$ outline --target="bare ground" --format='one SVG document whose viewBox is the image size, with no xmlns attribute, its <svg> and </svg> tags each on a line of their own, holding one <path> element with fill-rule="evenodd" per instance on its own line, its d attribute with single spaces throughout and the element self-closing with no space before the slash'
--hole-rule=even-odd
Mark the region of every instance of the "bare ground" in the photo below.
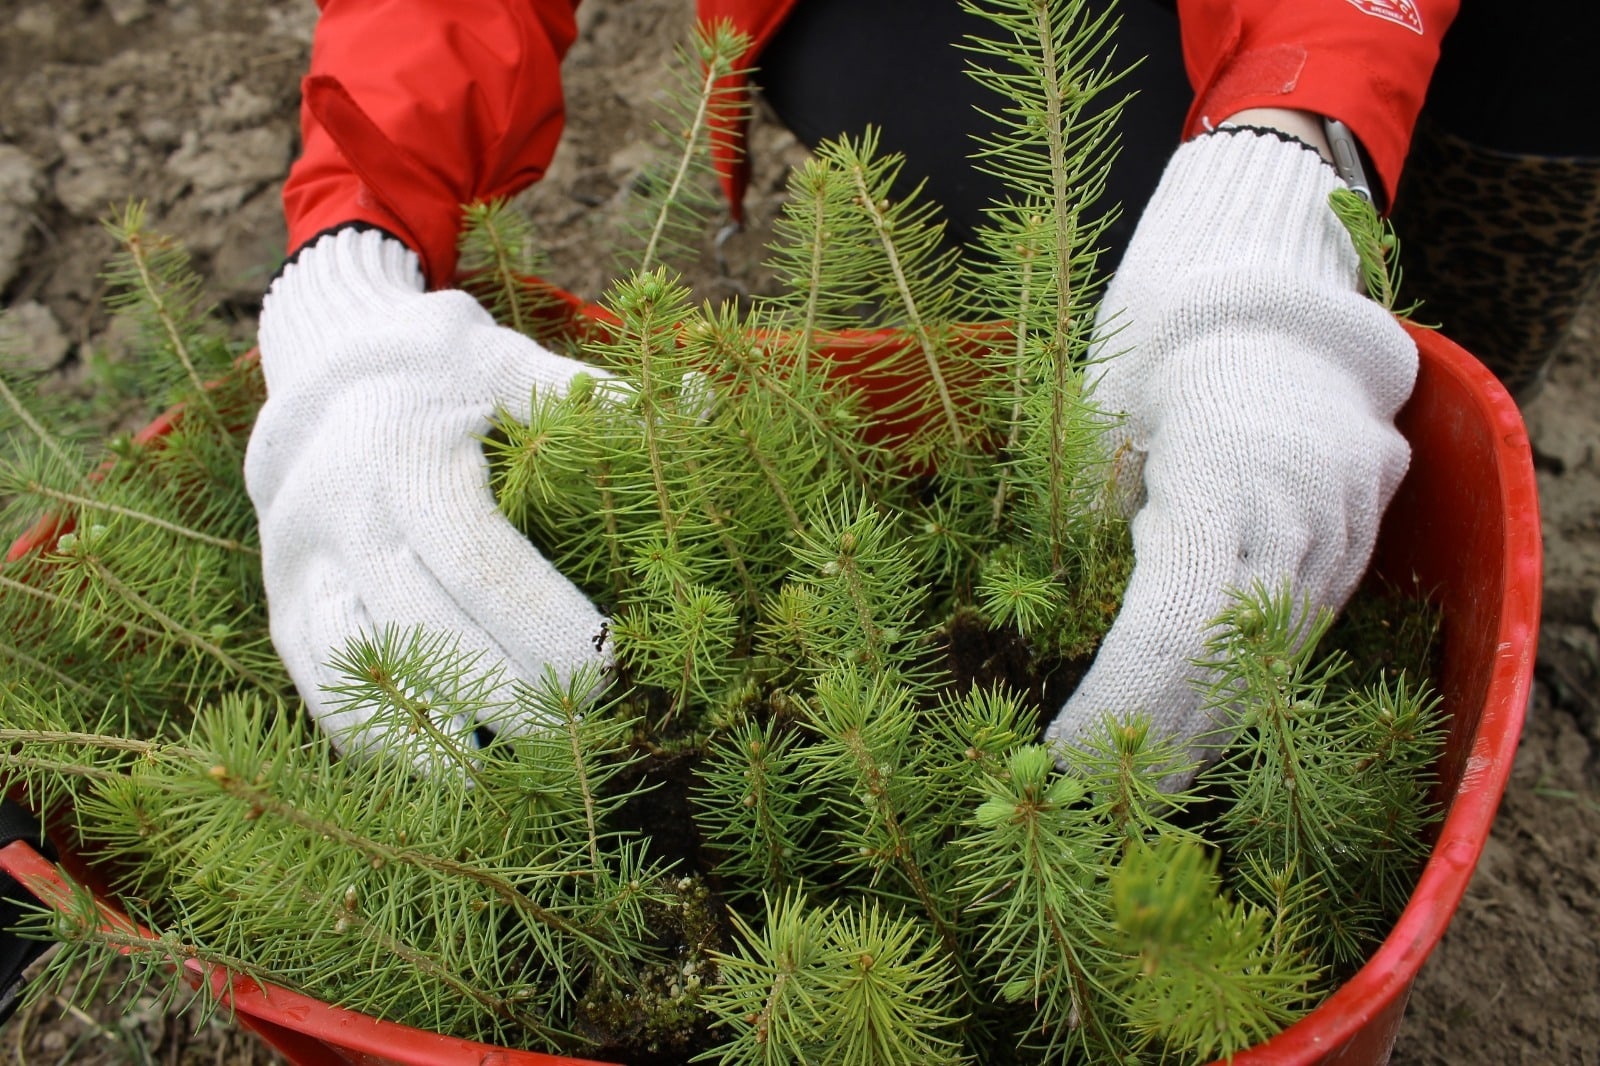
<svg viewBox="0 0 1600 1066">
<path fill-rule="evenodd" d="M 91 356 L 115 362 L 124 344 L 101 310 L 98 271 L 109 247 L 96 219 L 131 197 L 149 202 L 156 226 L 185 240 L 242 337 L 251 331 L 261 291 L 282 255 L 283 231 L 277 195 L 295 146 L 294 103 L 317 10 L 310 0 L 0 0 L 0 298 L 10 312 L 7 358 L 40 374 L 56 388 L 88 393 Z M 1547 557 L 1544 619 L 1533 704 L 1508 792 L 1468 894 L 1415 988 L 1393 1061 L 1406 1064 L 1600 1064 L 1600 583 L 1600 300 L 1592 299 L 1542 393 L 1524 409 L 1537 455 Z M 601 249 L 615 236 L 615 208 L 643 160 L 637 145 L 649 138 L 649 103 L 662 86 L 662 54 L 688 24 L 689 0 L 589 0 L 583 10 L 583 36 L 567 61 L 570 130 L 548 178 L 528 196 L 551 250 L 551 277 L 577 292 L 596 296 L 609 273 Z M 222 1020 L 203 1021 L 146 999 L 101 997 L 82 1012 L 49 999 L 0 1028 L 5 1063 L 270 1063 L 272 1053 Z M 782 165 L 799 154 L 791 138 L 770 126 L 757 139 L 758 178 L 752 208 L 758 221 L 771 211 Z M 730 275 L 739 278 L 760 248 L 748 234 L 729 247 Z"/>
</svg>

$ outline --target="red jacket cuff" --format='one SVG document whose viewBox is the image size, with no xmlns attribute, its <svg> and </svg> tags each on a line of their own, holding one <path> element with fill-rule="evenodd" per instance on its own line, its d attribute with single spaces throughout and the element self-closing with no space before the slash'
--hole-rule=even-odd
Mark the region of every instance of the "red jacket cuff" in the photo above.
<svg viewBox="0 0 1600 1066">
<path fill-rule="evenodd" d="M 1351 127 L 1372 160 L 1376 180 L 1392 204 L 1414 127 L 1438 58 L 1440 43 L 1455 14 L 1458 0 L 1297 0 L 1289 4 L 1266 0 L 1180 0 L 1185 63 L 1197 96 L 1185 124 L 1184 137 L 1191 137 L 1250 107 L 1296 108 L 1338 119 Z"/>
<path fill-rule="evenodd" d="M 575 0 L 322 0 L 310 72 L 303 85 L 302 120 L 303 149 L 284 187 L 284 202 L 292 252 L 318 233 L 346 222 L 366 222 L 393 233 L 417 251 L 430 285 L 440 287 L 453 283 L 462 205 L 514 195 L 543 175 L 559 139 L 564 118 L 559 63 L 576 35 Z"/>
</svg>

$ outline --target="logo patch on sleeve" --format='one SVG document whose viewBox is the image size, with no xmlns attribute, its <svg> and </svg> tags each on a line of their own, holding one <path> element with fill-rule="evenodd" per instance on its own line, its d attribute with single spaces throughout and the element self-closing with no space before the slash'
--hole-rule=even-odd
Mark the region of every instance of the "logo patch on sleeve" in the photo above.
<svg viewBox="0 0 1600 1066">
<path fill-rule="evenodd" d="M 1353 6 L 1365 14 L 1401 25 L 1420 35 L 1423 31 L 1422 19 L 1414 0 L 1346 0 Z"/>
</svg>

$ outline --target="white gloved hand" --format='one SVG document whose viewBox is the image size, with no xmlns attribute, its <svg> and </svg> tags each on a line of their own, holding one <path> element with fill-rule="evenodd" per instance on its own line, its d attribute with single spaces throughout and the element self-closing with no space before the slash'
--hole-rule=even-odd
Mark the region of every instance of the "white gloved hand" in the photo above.
<svg viewBox="0 0 1600 1066">
<path fill-rule="evenodd" d="M 489 725 L 512 736 L 541 726 L 510 702 L 511 681 L 535 681 L 550 667 L 564 682 L 584 665 L 602 663 L 602 615 L 497 511 L 479 439 L 497 407 L 516 419 L 529 416 L 531 390 L 563 391 L 578 373 L 605 376 L 500 326 L 464 291 L 426 292 L 416 256 L 400 242 L 379 232 L 346 229 L 318 240 L 289 265 L 265 298 L 258 336 L 268 395 L 252 433 L 246 459 L 246 482 L 258 514 L 272 639 L 317 723 L 347 752 L 385 748 L 384 736 L 363 728 L 367 715 L 329 700 L 324 688 L 340 679 L 325 664 L 351 638 L 393 626 L 458 637 L 462 653 L 481 653 L 481 669 L 505 668 L 502 707 Z M 436 722 L 436 726 L 468 741 L 477 721 Z"/>
<path fill-rule="evenodd" d="M 1326 202 L 1340 180 L 1313 150 L 1270 134 L 1225 130 L 1190 141 L 1175 153 L 1103 301 L 1099 325 L 1102 353 L 1118 353 L 1098 364 L 1094 398 L 1104 413 L 1122 418 L 1107 442 L 1134 483 L 1123 497 L 1141 505 L 1132 523 L 1135 564 L 1121 611 L 1081 685 L 1046 731 L 1049 740 L 1071 745 L 1084 739 L 1104 715 L 1147 714 L 1156 733 L 1181 738 L 1201 757 L 1196 738 L 1216 729 L 1195 685 L 1209 623 L 1228 605 L 1230 592 L 1285 585 L 1316 607 L 1341 608 L 1366 570 L 1383 513 L 1407 467 L 1410 449 L 1392 421 L 1414 386 L 1417 357 L 1414 343 L 1388 312 L 1361 294 L 1356 251 Z"/>
</svg>

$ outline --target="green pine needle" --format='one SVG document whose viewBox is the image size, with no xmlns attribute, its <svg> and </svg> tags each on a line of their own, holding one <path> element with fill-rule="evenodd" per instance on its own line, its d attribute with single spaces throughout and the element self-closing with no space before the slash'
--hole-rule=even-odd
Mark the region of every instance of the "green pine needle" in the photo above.
<svg viewBox="0 0 1600 1066">
<path fill-rule="evenodd" d="M 1423 328 L 1436 329 L 1437 325 L 1415 323 L 1414 314 L 1423 305 L 1419 300 L 1401 308 L 1398 303 L 1402 272 L 1399 263 L 1399 242 L 1391 224 L 1379 214 L 1370 200 L 1345 187 L 1340 187 L 1329 193 L 1329 206 L 1350 235 L 1358 256 L 1363 283 L 1369 296 L 1398 318 L 1413 322 Z"/>
</svg>

